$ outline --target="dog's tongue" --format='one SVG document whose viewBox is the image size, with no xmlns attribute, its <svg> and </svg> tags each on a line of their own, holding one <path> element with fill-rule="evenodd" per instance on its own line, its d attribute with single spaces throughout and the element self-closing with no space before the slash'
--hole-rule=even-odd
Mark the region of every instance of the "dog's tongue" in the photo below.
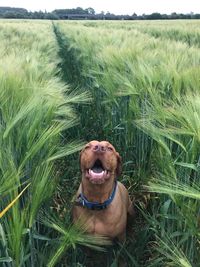
<svg viewBox="0 0 200 267">
<path fill-rule="evenodd" d="M 91 170 L 95 173 L 102 173 L 104 171 L 102 167 L 100 166 L 94 166 Z"/>
<path fill-rule="evenodd" d="M 94 169 L 91 169 L 90 168 L 89 173 L 92 179 L 99 179 L 104 178 L 104 176 L 106 172 L 106 171 L 101 168 L 92 168 Z"/>
</svg>

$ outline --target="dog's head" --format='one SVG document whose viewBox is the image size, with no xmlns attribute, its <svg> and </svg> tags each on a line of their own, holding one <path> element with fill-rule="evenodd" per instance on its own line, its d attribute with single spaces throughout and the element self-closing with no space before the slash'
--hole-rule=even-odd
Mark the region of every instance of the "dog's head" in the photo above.
<svg viewBox="0 0 200 267">
<path fill-rule="evenodd" d="M 102 141 L 100 142 L 95 140 L 90 142 L 83 148 L 83 149 L 80 154 L 80 168 L 81 166 L 82 177 L 88 179 L 91 183 L 96 184 L 102 184 L 108 180 L 109 179 L 114 179 L 121 174 L 121 158 L 119 154 L 115 149 L 113 145 L 106 141 Z"/>
</svg>

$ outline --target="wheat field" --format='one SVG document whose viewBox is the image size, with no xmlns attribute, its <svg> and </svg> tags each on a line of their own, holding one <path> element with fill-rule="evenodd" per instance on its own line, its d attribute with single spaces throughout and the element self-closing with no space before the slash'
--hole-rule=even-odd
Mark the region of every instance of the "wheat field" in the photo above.
<svg viewBox="0 0 200 267">
<path fill-rule="evenodd" d="M 0 147 L 0 216 L 0 267 L 58 266 L 83 267 L 88 265 L 82 246 L 88 246 L 98 250 L 109 247 L 106 238 L 85 235 L 84 225 L 76 226 L 71 225 L 70 212 L 74 194 L 80 182 L 78 154 L 84 143 L 90 140 L 107 140 L 114 144 L 123 159 L 123 175 L 117 178 L 124 183 L 135 203 L 138 214 L 132 227 L 132 235 L 127 236 L 127 242 L 113 252 L 106 266 L 117 266 L 117 259 L 120 253 L 126 260 L 128 266 L 169 267 L 200 267 L 200 106 L 200 20 L 159 21 L 97 21 L 56 21 L 0 20 Z"/>
</svg>

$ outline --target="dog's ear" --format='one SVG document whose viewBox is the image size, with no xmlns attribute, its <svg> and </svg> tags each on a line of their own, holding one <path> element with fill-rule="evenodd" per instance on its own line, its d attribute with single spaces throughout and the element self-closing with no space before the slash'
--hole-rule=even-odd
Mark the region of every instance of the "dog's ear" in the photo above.
<svg viewBox="0 0 200 267">
<path fill-rule="evenodd" d="M 122 171 L 122 159 L 118 152 L 116 154 L 117 158 L 117 162 L 116 175 L 118 177 L 121 175 Z"/>
</svg>

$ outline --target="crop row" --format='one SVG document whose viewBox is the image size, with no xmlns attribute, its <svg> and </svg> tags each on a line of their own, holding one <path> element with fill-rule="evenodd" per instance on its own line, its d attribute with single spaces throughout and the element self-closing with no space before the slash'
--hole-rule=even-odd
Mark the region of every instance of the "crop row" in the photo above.
<svg viewBox="0 0 200 267">
<path fill-rule="evenodd" d="M 61 254 L 63 247 L 67 248 L 76 242 L 82 240 L 79 231 L 68 225 L 61 226 L 58 220 L 51 216 L 50 203 L 58 181 L 59 175 L 58 169 L 54 163 L 57 159 L 75 152 L 83 146 L 80 142 L 65 139 L 64 146 L 60 139 L 62 132 L 76 125 L 76 115 L 72 104 L 89 100 L 87 95 L 69 92 L 69 88 L 61 81 L 58 66 L 59 62 L 58 49 L 51 23 L 47 22 L 9 21 L 0 22 L 0 55 L 1 59 L 0 64 L 0 181 L 0 195 L 1 199 L 0 208 L 1 212 L 0 231 L 0 266 L 54 266 Z M 22 191 L 23 193 L 19 200 L 15 201 Z M 70 233 L 73 238 L 70 240 Z"/>
</svg>

